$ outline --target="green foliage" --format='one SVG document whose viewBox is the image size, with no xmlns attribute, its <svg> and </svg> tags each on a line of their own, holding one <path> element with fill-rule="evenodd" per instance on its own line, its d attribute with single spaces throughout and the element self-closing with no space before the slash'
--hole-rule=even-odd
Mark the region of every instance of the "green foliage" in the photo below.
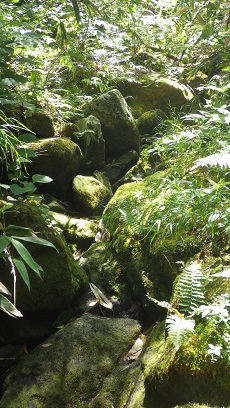
<svg viewBox="0 0 230 408">
<path fill-rule="evenodd" d="M 195 321 L 192 319 L 186 319 L 176 314 L 172 314 L 167 317 L 166 321 L 166 325 L 168 332 L 168 336 L 170 340 L 178 351 L 181 345 L 185 342 L 188 337 L 189 334 L 194 330 L 195 326 Z"/>
<path fill-rule="evenodd" d="M 192 263 L 181 273 L 177 282 L 175 290 L 177 294 L 178 299 L 181 312 L 187 315 L 192 315 L 199 305 L 205 304 L 204 290 L 206 278 L 201 271 L 200 264 L 196 263 Z"/>
<path fill-rule="evenodd" d="M 166 319 L 166 327 L 168 334 L 168 338 L 173 344 L 177 350 L 186 342 L 189 336 L 196 328 L 196 323 L 200 323 L 200 318 L 205 321 L 209 328 L 209 334 L 207 354 L 211 356 L 212 362 L 222 359 L 229 363 L 230 359 L 230 349 L 229 345 L 230 335 L 230 298 L 229 294 L 224 293 L 208 302 L 204 296 L 205 290 L 205 283 L 216 277 L 226 276 L 226 271 L 215 274 L 208 277 L 203 274 L 199 263 L 193 262 L 183 270 L 175 284 L 173 299 L 173 305 L 165 301 L 159 301 L 151 297 L 149 299 L 168 310 L 168 315 Z M 179 305 L 178 310 L 173 306 L 175 304 Z"/>
<path fill-rule="evenodd" d="M 159 128 L 158 132 L 162 135 L 149 150 L 149 154 L 157 154 L 168 171 L 163 180 L 153 182 L 146 192 L 138 197 L 139 206 L 135 197 L 120 210 L 123 221 L 129 225 L 132 232 L 142 238 L 148 238 L 152 244 L 156 238 L 162 239 L 166 236 L 178 237 L 182 243 L 188 234 L 195 234 L 200 243 L 213 239 L 224 242 L 229 239 L 230 212 L 229 205 L 229 140 L 230 136 L 229 127 L 229 113 L 227 99 L 226 87 L 210 85 L 204 89 L 211 93 L 204 106 L 196 113 L 190 114 L 178 119 L 174 114 L 170 120 L 164 122 L 164 127 Z M 194 121 L 192 125 L 186 126 L 187 120 Z"/>
<path fill-rule="evenodd" d="M 5 220 L 4 218 L 5 212 L 11 210 L 7 206 L 0 208 L 1 224 L 0 247 L 0 256 L 8 261 L 11 266 L 11 271 L 14 281 L 14 305 L 4 295 L 10 295 L 10 293 L 0 281 L 0 290 L 5 294 L 1 294 L 0 307 L 1 309 L 12 316 L 17 317 L 21 315 L 15 307 L 16 301 L 16 270 L 19 273 L 30 291 L 30 283 L 28 271 L 28 267 L 36 273 L 40 278 L 43 271 L 40 265 L 37 264 L 28 250 L 21 241 L 42 245 L 56 249 L 56 247 L 50 242 L 44 239 L 39 238 L 31 229 L 15 225 L 9 225 L 5 227 Z"/>
<path fill-rule="evenodd" d="M 23 146 L 22 142 L 33 140 L 34 136 L 30 133 L 26 133 L 20 134 L 20 131 L 28 131 L 28 129 L 16 119 L 7 118 L 5 114 L 1 111 L 0 122 L 1 120 L 0 131 L 0 155 L 2 168 L 12 182 L 10 185 L 2 184 L 0 186 L 1 190 L 11 191 L 12 196 L 1 194 L 1 199 L 5 198 L 0 207 L 0 257 L 4 259 L 9 263 L 14 283 L 13 303 L 6 297 L 11 295 L 7 288 L 0 282 L 0 308 L 11 316 L 16 317 L 22 316 L 16 307 L 16 270 L 20 275 L 30 291 L 30 282 L 27 267 L 34 271 L 37 275 L 41 277 L 42 267 L 36 263 L 28 250 L 23 243 L 24 241 L 35 244 L 44 245 L 56 249 L 54 245 L 48 241 L 40 238 L 30 229 L 15 225 L 6 225 L 5 220 L 5 213 L 13 208 L 13 202 L 17 201 L 17 195 L 21 199 L 23 195 L 27 195 L 27 199 L 32 198 L 27 193 L 31 194 L 36 191 L 36 187 L 35 183 L 47 183 L 53 181 L 48 177 L 43 175 L 35 174 L 32 178 L 32 182 L 25 181 L 26 167 L 30 157 L 34 156 L 33 151 Z M 39 202 L 39 196 L 36 201 Z"/>
</svg>

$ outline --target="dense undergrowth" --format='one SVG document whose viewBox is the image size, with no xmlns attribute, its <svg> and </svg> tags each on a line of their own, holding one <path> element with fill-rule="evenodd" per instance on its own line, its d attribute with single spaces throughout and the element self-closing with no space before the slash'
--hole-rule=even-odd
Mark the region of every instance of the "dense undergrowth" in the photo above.
<svg viewBox="0 0 230 408">
<path fill-rule="evenodd" d="M 152 145 L 147 153 L 159 156 L 162 167 L 166 170 L 164 180 L 153 184 L 149 190 L 121 208 L 122 217 L 130 228 L 130 234 L 141 240 L 148 240 L 153 246 L 154 240 L 172 236 L 182 243 L 190 234 L 200 245 L 211 244 L 213 253 L 218 255 L 224 250 L 229 251 L 230 225 L 230 203 L 229 194 L 230 172 L 230 108 L 229 104 L 230 86 L 229 66 L 230 48 L 229 31 L 230 17 L 227 1 L 196 1 L 177 0 L 157 2 L 153 0 L 133 1 L 62 0 L 58 2 L 34 0 L 14 1 L 4 1 L 0 4 L 0 102 L 2 110 L 0 117 L 0 156 L 2 169 L 6 169 L 11 185 L 1 187 L 2 197 L 6 202 L 1 208 L 0 254 L 14 264 L 8 248 L 13 244 L 21 257 L 20 262 L 16 259 L 18 269 L 29 288 L 27 265 L 39 274 L 39 266 L 34 264 L 24 247 L 17 243 L 23 239 L 40 243 L 30 230 L 21 231 L 21 239 L 12 234 L 8 236 L 4 221 L 4 212 L 10 209 L 13 201 L 35 191 L 34 181 L 49 182 L 39 176 L 29 183 L 26 179 L 26 164 L 33 152 L 20 150 L 20 144 L 34 137 L 18 120 L 18 111 L 28 115 L 41 108 L 52 114 L 58 129 L 59 122 L 70 118 L 77 112 L 81 112 L 82 104 L 93 96 L 116 86 L 118 80 L 140 82 L 143 74 L 158 72 L 167 77 L 178 80 L 191 88 L 194 98 L 186 112 L 173 113 L 157 130 L 157 138 L 152 134 Z M 5 300 L 9 294 L 6 288 L 0 285 L 2 308 L 12 314 L 18 314 Z M 225 342 L 223 348 L 229 360 L 229 350 L 226 346 L 230 331 L 224 329 Z M 209 314 L 215 329 L 218 325 L 218 317 L 212 310 Z M 224 325 L 225 329 L 229 321 L 229 298 L 227 302 Z"/>
</svg>

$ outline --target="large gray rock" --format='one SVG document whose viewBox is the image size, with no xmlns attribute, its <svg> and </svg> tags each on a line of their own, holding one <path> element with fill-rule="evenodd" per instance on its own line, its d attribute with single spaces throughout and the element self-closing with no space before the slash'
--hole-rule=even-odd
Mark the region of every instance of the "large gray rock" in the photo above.
<svg viewBox="0 0 230 408">
<path fill-rule="evenodd" d="M 8 376 L 5 381 L 5 392 L 0 403 L 0 408 L 45 408 L 49 407 L 62 408 L 87 408 L 99 392 L 106 377 L 110 375 L 119 362 L 128 351 L 134 340 L 139 335 L 140 326 L 135 320 L 127 319 L 110 319 L 86 314 L 72 322 L 52 336 L 21 360 Z"/>
<path fill-rule="evenodd" d="M 107 187 L 94 177 L 78 175 L 74 178 L 72 190 L 73 190 L 73 199 L 75 206 L 76 211 L 82 215 L 101 215 L 103 211 L 105 206 L 111 198 L 112 194 L 110 190 Z"/>
<path fill-rule="evenodd" d="M 86 115 L 94 115 L 100 120 L 101 124 L 103 138 L 105 139 L 106 155 L 110 157 L 115 157 L 120 155 L 127 151 L 132 150 L 139 151 L 139 135 L 132 115 L 125 100 L 120 92 L 116 88 L 92 100 L 85 106 L 84 111 Z"/>
<path fill-rule="evenodd" d="M 78 145 L 66 138 L 51 138 L 49 139 L 40 139 L 35 142 L 29 143 L 25 146 L 36 152 L 37 157 L 32 158 L 31 163 L 27 165 L 28 170 L 31 175 L 36 174 L 42 174 L 50 177 L 54 180 L 51 183 L 40 186 L 40 191 L 43 193 L 47 193 L 59 199 L 65 200 L 73 179 L 76 174 L 79 167 L 80 167 L 82 155 L 81 151 Z"/>
</svg>

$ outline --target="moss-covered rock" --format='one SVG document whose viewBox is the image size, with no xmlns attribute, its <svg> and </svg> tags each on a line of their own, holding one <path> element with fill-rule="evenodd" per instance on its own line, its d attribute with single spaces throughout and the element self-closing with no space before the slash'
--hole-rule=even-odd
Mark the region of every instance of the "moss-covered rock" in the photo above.
<svg viewBox="0 0 230 408">
<path fill-rule="evenodd" d="M 135 122 L 126 102 L 121 93 L 116 88 L 103 94 L 86 104 L 84 109 L 85 115 L 94 115 L 100 120 L 103 138 L 105 139 L 106 157 L 115 157 L 120 155 L 127 151 L 132 150 L 139 151 L 139 146 L 140 144 L 138 131 L 136 127 Z"/>
<path fill-rule="evenodd" d="M 210 297 L 203 299 L 203 306 L 192 316 L 188 316 L 185 312 L 185 317 L 195 319 L 195 329 L 189 332 L 179 347 L 178 341 L 182 328 L 174 324 L 174 330 L 168 337 L 164 322 L 154 327 L 148 338 L 142 360 L 145 382 L 148 386 L 146 394 L 146 401 L 152 400 L 161 402 L 161 406 L 170 407 L 177 405 L 194 406 L 201 404 L 210 407 L 230 407 L 230 401 L 228 384 L 230 379 L 229 356 L 229 302 L 230 286 L 229 279 L 222 277 L 211 278 L 212 266 L 208 261 L 203 272 L 210 274 L 205 293 Z M 186 280 L 183 281 L 183 293 L 190 293 L 193 300 L 193 308 L 198 302 L 198 287 L 193 277 L 193 289 L 189 285 L 186 291 Z M 175 290 L 171 303 L 175 305 L 179 304 L 179 311 L 177 317 L 180 312 L 180 304 L 177 290 Z"/>
<path fill-rule="evenodd" d="M 164 167 L 161 163 L 159 155 L 155 152 L 154 147 L 150 145 L 146 148 L 142 148 L 138 162 L 126 172 L 126 174 L 116 182 L 113 186 L 114 190 L 121 185 L 134 182 L 138 182 L 142 180 L 146 177 L 153 174 L 158 170 L 162 169 L 163 171 Z"/>
<path fill-rule="evenodd" d="M 165 112 L 170 111 L 171 107 L 180 108 L 192 99 L 193 95 L 190 89 L 184 85 L 174 80 L 163 77 L 158 74 L 145 74 L 140 77 L 138 81 L 136 80 L 133 82 L 123 80 L 117 83 L 117 88 L 119 89 L 123 96 L 128 98 L 127 100 L 130 108 L 135 118 L 139 118 L 143 114 L 154 109 L 161 109 Z"/>
<path fill-rule="evenodd" d="M 82 118 L 78 120 L 74 123 L 65 123 L 60 130 L 60 134 L 64 137 L 67 137 L 80 146 L 83 155 L 83 159 L 81 165 L 81 171 L 91 171 L 102 168 L 105 164 L 105 141 L 102 135 L 100 122 L 98 118 L 90 114 L 87 118 Z"/>
<path fill-rule="evenodd" d="M 111 192 L 105 185 L 95 178 L 90 176 L 83 176 L 79 175 L 74 178 L 72 188 L 74 205 L 77 212 L 82 215 L 101 215 L 106 205 L 111 197 Z"/>
<path fill-rule="evenodd" d="M 0 402 L 0 408 L 31 408 L 35 406 L 39 408 L 52 407 L 58 408 L 69 407 L 87 408 L 99 392 L 106 377 L 110 375 L 122 357 L 129 349 L 133 341 L 138 335 L 140 331 L 140 326 L 136 321 L 129 319 L 108 319 L 85 314 L 49 338 L 45 343 L 40 345 L 27 356 L 19 362 L 5 380 L 5 392 Z"/>
<path fill-rule="evenodd" d="M 93 170 L 102 168 L 105 164 L 105 141 L 102 135 L 101 126 L 100 122 L 98 118 L 92 115 L 91 115 L 86 118 L 83 118 L 76 122 L 76 126 L 78 127 L 79 131 L 77 139 L 75 139 L 76 142 L 80 147 L 84 157 L 81 168 L 85 170 Z"/>
<path fill-rule="evenodd" d="M 52 248 L 40 245 L 30 244 L 24 242 L 25 246 L 28 248 L 34 259 L 43 269 L 42 279 L 34 272 L 29 269 L 30 285 L 30 292 L 18 273 L 16 286 L 17 294 L 17 306 L 20 311 L 38 311 L 47 310 L 64 309 L 70 305 L 77 291 L 87 280 L 85 272 L 80 266 L 76 264 L 63 236 L 46 223 L 36 206 L 28 203 L 20 203 L 15 205 L 11 211 L 5 214 L 6 225 L 11 224 L 30 228 L 37 233 L 38 236 L 47 240 L 54 244 L 57 249 L 57 252 Z M 8 267 L 2 267 L 6 264 L 1 261 L 1 281 L 13 292 L 13 280 Z"/>
<path fill-rule="evenodd" d="M 45 112 L 35 112 L 30 115 L 31 116 L 27 115 L 26 118 L 26 126 L 34 132 L 38 138 L 50 138 L 54 137 L 54 126 L 52 117 Z"/>
<path fill-rule="evenodd" d="M 160 109 L 156 109 L 144 113 L 138 118 L 136 122 L 138 130 L 141 136 L 142 135 L 147 134 L 152 135 L 156 133 L 156 129 L 162 121 L 166 119 L 167 117 L 164 111 Z"/>
<path fill-rule="evenodd" d="M 173 282 L 180 270 L 180 266 L 178 260 L 187 260 L 197 252 L 198 243 L 189 236 L 181 241 L 180 236 L 166 235 L 160 235 L 153 240 L 145 239 L 145 235 L 139 234 L 133 230 L 141 225 L 130 218 L 125 222 L 125 215 L 128 210 L 131 215 L 138 209 L 142 213 L 146 207 L 145 195 L 150 189 L 155 188 L 163 181 L 167 174 L 167 172 L 160 171 L 139 182 L 126 184 L 118 188 L 104 211 L 103 218 L 106 227 L 109 231 L 111 235 L 111 246 L 115 257 L 119 262 L 122 268 L 122 273 L 132 293 L 141 303 L 141 304 L 153 317 L 156 306 L 149 302 L 147 295 L 166 300 L 170 298 Z M 164 196 L 159 194 L 154 202 L 156 210 L 162 206 L 164 202 Z"/>
<path fill-rule="evenodd" d="M 65 200 L 73 179 L 77 174 L 78 169 L 80 166 L 82 155 L 81 151 L 78 145 L 66 138 L 52 138 L 50 139 L 41 139 L 35 142 L 29 143 L 28 142 L 27 147 L 35 151 L 37 156 L 33 158 L 31 163 L 27 167 L 30 174 L 43 174 L 52 178 L 52 182 L 48 184 L 39 185 L 39 191 L 50 194 L 57 198 Z"/>
<path fill-rule="evenodd" d="M 97 231 L 97 222 L 93 220 L 77 219 L 63 214 L 52 212 L 52 216 L 58 225 L 62 228 L 65 239 L 68 244 L 76 245 L 77 249 L 85 249 L 95 242 L 95 238 Z"/>
<path fill-rule="evenodd" d="M 97 285 L 103 284 L 103 285 L 110 295 L 115 295 L 118 299 L 122 301 L 122 307 L 127 310 L 130 306 L 134 303 L 135 299 L 130 291 L 128 283 L 124 271 L 123 266 L 117 254 L 114 250 L 110 242 L 101 241 L 93 244 L 88 250 L 84 252 L 84 253 L 80 259 L 79 264 L 83 267 L 87 274 L 89 281 Z"/>
</svg>

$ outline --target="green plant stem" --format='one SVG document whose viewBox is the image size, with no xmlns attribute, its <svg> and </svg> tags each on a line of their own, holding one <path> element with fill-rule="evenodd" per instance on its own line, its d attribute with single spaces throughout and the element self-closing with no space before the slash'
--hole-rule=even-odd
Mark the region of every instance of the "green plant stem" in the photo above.
<svg viewBox="0 0 230 408">
<path fill-rule="evenodd" d="M 11 266 L 11 273 L 13 276 L 13 303 L 16 308 L 16 272 L 14 264 L 12 258 L 8 249 L 6 248 L 4 251 L 7 255 L 9 262 Z"/>
</svg>

